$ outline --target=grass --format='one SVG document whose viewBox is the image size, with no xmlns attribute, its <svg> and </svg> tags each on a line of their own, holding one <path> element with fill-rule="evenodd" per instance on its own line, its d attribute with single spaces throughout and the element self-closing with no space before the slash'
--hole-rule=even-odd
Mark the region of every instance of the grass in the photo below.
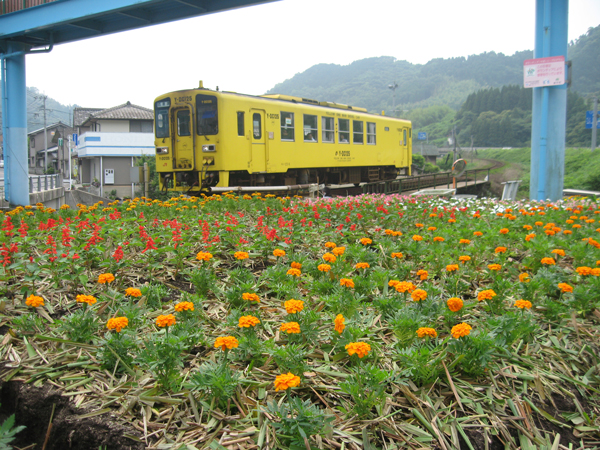
<svg viewBox="0 0 600 450">
<path fill-rule="evenodd" d="M 588 200 L 549 204 L 484 200 L 454 201 L 387 196 L 316 200 L 226 195 L 201 198 L 177 197 L 165 203 L 144 199 L 78 209 L 19 208 L 1 217 L 0 324 L 8 328 L 0 348 L 2 381 L 57 389 L 79 410 L 73 420 L 117 421 L 129 427 L 123 446 L 138 444 L 150 449 L 293 448 L 589 449 L 600 448 L 599 304 L 600 246 L 596 241 L 600 205 Z M 424 295 L 415 298 L 399 289 L 399 281 L 409 282 Z M 463 309 L 450 312 L 448 298 L 461 298 Z M 349 355 L 350 343 L 360 343 L 366 355 Z M 116 318 L 128 319 L 122 331 L 107 326 Z M 287 334 L 281 324 L 297 323 L 301 333 Z M 250 315 L 259 320 L 258 325 L 241 327 Z M 420 328 L 433 329 L 429 337 L 418 338 Z M 42 306 L 28 306 L 34 296 L 42 298 Z M 515 306 L 521 298 L 532 303 L 530 308 Z M 286 373 L 291 387 L 275 380 Z M 231 347 L 214 344 L 226 336 Z M 342 316 L 343 332 L 333 329 Z M 495 292 L 482 301 L 482 290 Z"/>
</svg>

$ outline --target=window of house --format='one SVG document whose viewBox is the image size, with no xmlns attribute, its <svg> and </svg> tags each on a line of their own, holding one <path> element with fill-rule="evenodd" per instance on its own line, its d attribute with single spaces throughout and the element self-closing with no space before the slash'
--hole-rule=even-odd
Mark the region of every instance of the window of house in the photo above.
<svg viewBox="0 0 600 450">
<path fill-rule="evenodd" d="M 303 126 L 304 140 L 306 142 L 317 142 L 318 132 L 318 117 L 315 115 L 306 115 L 305 113 L 304 118 L 304 128 Z"/>
<path fill-rule="evenodd" d="M 294 113 L 286 112 L 281 112 L 281 141 L 294 141 Z"/>
<path fill-rule="evenodd" d="M 216 135 L 218 132 L 218 117 L 217 100 L 216 96 L 200 94 L 196 96 L 197 126 L 197 135 Z"/>
<path fill-rule="evenodd" d="M 30 146 L 33 148 L 35 148 L 35 139 L 34 137 L 30 137 Z"/>
<path fill-rule="evenodd" d="M 245 135 L 244 126 L 244 112 L 238 111 L 237 114 L 237 124 L 238 136 L 243 136 Z"/>
<path fill-rule="evenodd" d="M 353 143 L 356 144 L 364 144 L 364 122 L 360 121 L 353 120 Z"/>
<path fill-rule="evenodd" d="M 177 119 L 177 128 L 179 136 L 190 136 L 190 112 L 187 108 L 178 110 L 176 115 Z"/>
<path fill-rule="evenodd" d="M 155 132 L 157 138 L 162 138 L 169 137 L 169 115 L 170 99 L 167 99 L 156 102 L 155 107 L 155 122 L 156 128 Z"/>
<path fill-rule="evenodd" d="M 322 142 L 329 143 L 334 143 L 334 118 L 330 117 L 322 117 Z"/>
<path fill-rule="evenodd" d="M 376 143 L 376 123 L 367 122 L 367 144 L 370 144 L 375 145 Z"/>
<path fill-rule="evenodd" d="M 339 143 L 349 143 L 350 131 L 349 123 L 349 119 L 341 119 L 341 117 L 338 121 L 339 139 Z"/>
</svg>

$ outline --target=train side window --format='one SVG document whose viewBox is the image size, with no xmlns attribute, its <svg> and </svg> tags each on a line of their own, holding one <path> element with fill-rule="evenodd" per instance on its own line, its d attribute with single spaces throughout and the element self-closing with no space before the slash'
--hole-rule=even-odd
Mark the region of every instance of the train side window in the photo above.
<svg viewBox="0 0 600 450">
<path fill-rule="evenodd" d="M 403 131 L 403 145 L 406 146 L 408 142 L 407 139 L 407 131 L 405 128 Z"/>
<path fill-rule="evenodd" d="M 237 111 L 237 122 L 238 136 L 243 136 L 245 135 L 244 122 L 244 112 Z"/>
<path fill-rule="evenodd" d="M 353 143 L 356 144 L 364 144 L 364 122 L 360 121 L 353 120 Z"/>
<path fill-rule="evenodd" d="M 260 113 L 254 113 L 253 116 L 253 133 L 254 139 L 261 139 L 262 137 L 262 132 L 261 117 Z"/>
<path fill-rule="evenodd" d="M 334 143 L 334 118 L 330 117 L 322 117 L 322 142 L 327 143 Z"/>
<path fill-rule="evenodd" d="M 304 134 L 304 142 L 317 142 L 318 132 L 318 117 L 315 115 L 308 115 L 304 114 L 304 126 L 303 130 Z"/>
<path fill-rule="evenodd" d="M 179 136 L 190 136 L 190 111 L 187 109 L 177 110 L 177 128 Z"/>
<path fill-rule="evenodd" d="M 294 113 L 286 112 L 281 111 L 281 141 L 294 141 Z"/>
<path fill-rule="evenodd" d="M 376 143 L 376 123 L 367 122 L 367 144 L 370 144 L 375 145 Z"/>
<path fill-rule="evenodd" d="M 339 143 L 349 143 L 349 139 L 350 135 L 349 130 L 350 130 L 349 125 L 349 119 L 338 119 L 339 141 Z"/>
</svg>

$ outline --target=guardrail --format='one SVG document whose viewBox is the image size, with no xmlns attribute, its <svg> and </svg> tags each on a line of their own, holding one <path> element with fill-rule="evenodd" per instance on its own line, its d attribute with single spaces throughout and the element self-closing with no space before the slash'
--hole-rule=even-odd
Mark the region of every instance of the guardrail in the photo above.
<svg viewBox="0 0 600 450">
<path fill-rule="evenodd" d="M 62 177 L 60 174 L 54 174 L 50 175 L 41 175 L 37 176 L 31 175 L 29 177 L 29 193 L 41 192 L 47 190 L 56 189 L 63 186 Z M 0 177 L 0 193 L 2 198 L 4 198 L 4 179 Z"/>
<path fill-rule="evenodd" d="M 437 173 L 414 176 L 381 182 L 367 183 L 362 185 L 363 193 L 382 193 L 386 194 L 395 193 L 401 194 L 402 192 L 414 190 L 446 184 L 449 189 L 454 179 L 452 172 Z M 489 180 L 489 176 L 490 168 L 486 169 L 476 169 L 466 170 L 460 177 L 456 177 L 456 182 L 465 182 L 468 187 L 470 182 L 473 186 L 478 182 L 477 177 L 481 182 L 485 177 L 480 176 L 484 172 Z"/>
</svg>

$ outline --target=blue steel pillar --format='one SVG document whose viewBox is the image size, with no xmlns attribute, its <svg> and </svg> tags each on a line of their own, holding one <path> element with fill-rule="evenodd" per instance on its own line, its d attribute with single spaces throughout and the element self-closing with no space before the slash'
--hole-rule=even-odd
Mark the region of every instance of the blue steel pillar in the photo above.
<svg viewBox="0 0 600 450">
<path fill-rule="evenodd" d="M 559 86 L 533 88 L 530 189 L 530 200 L 543 200 L 548 199 L 555 201 L 563 198 L 566 120 L 567 84 Z M 567 58 L 568 35 L 568 0 L 536 0 L 535 47 L 534 58 L 540 58 L 564 55 L 566 62 Z"/>
<path fill-rule="evenodd" d="M 25 53 L 29 48 L 22 44 L 8 41 L 6 48 L 6 53 L 0 55 L 2 78 L 2 102 L 3 106 L 2 123 L 4 140 L 5 178 L 5 198 L 11 205 L 20 206 L 29 205 L 28 153 L 27 142 L 26 84 Z"/>
</svg>

